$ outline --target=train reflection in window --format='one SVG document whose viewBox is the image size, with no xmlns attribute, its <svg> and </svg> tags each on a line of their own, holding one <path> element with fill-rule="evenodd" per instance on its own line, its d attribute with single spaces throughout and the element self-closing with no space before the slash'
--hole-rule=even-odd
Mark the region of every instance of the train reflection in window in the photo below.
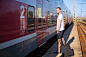
<svg viewBox="0 0 86 57">
<path fill-rule="evenodd" d="M 45 12 L 45 5 L 43 5 L 43 28 L 45 28 L 46 24 L 46 23 L 45 20 L 46 22 L 45 15 L 46 17 Z"/>
<path fill-rule="evenodd" d="M 33 32 L 35 28 L 35 23 L 34 10 L 35 10 L 34 7 L 30 6 L 28 6 L 28 32 Z"/>
<path fill-rule="evenodd" d="M 38 29 L 41 29 L 41 3 L 38 3 L 38 8 L 37 12 L 39 13 L 37 13 L 38 19 Z"/>
<path fill-rule="evenodd" d="M 48 10 L 48 27 L 51 27 L 52 26 L 52 22 L 53 18 L 52 12 L 49 12 Z"/>
<path fill-rule="evenodd" d="M 57 19 L 58 15 L 56 13 L 52 14 L 54 15 L 53 18 L 53 24 L 54 26 L 57 25 Z"/>
</svg>

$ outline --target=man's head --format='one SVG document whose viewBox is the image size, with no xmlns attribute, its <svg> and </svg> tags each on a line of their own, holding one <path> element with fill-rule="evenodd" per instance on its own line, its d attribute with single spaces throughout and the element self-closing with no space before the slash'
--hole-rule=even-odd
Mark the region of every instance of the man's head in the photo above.
<svg viewBox="0 0 86 57">
<path fill-rule="evenodd" d="M 61 13 L 61 9 L 62 8 L 58 7 L 56 9 L 57 14 Z"/>
</svg>

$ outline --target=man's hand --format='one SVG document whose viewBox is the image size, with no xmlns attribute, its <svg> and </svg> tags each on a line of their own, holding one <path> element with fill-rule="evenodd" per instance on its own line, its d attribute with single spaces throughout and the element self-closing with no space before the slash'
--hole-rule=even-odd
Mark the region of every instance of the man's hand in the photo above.
<svg viewBox="0 0 86 57">
<path fill-rule="evenodd" d="M 60 33 L 57 29 L 57 33 L 59 36 Z"/>
</svg>

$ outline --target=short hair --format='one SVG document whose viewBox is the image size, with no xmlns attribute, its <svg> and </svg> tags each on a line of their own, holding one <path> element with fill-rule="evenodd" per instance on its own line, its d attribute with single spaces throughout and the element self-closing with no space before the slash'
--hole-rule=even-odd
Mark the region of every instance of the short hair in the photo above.
<svg viewBox="0 0 86 57">
<path fill-rule="evenodd" d="M 61 11 L 61 9 L 62 8 L 58 7 L 55 9 L 59 8 Z"/>
</svg>

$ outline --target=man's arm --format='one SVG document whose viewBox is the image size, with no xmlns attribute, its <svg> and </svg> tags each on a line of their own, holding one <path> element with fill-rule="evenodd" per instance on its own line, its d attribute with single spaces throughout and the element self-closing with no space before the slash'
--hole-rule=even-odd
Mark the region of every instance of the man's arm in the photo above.
<svg viewBox="0 0 86 57">
<path fill-rule="evenodd" d="M 60 18 L 58 21 L 59 21 L 58 25 L 58 29 L 57 34 L 60 28 L 61 22 Z"/>
</svg>

